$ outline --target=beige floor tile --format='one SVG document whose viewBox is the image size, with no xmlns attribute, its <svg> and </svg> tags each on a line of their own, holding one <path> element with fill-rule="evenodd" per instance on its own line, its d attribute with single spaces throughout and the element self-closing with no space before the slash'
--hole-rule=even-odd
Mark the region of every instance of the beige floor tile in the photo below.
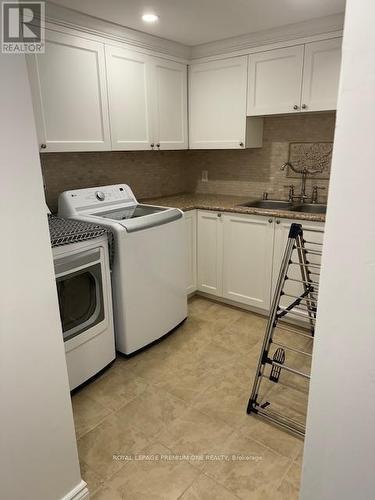
<svg viewBox="0 0 375 500">
<path fill-rule="evenodd" d="M 155 460 L 139 460 L 130 462 L 116 474 L 112 478 L 109 482 L 110 489 L 115 491 L 117 496 L 128 500 L 176 500 L 192 483 L 200 472 L 186 461 L 172 460 L 165 459 L 173 455 L 171 451 L 158 443 L 144 449 L 144 453 L 150 457 L 155 457 Z"/>
<path fill-rule="evenodd" d="M 94 381 L 89 385 L 83 389 L 86 395 L 96 402 L 111 410 L 116 410 L 141 394 L 146 389 L 147 385 L 146 381 L 127 372 L 123 373 L 120 368 L 115 370 L 112 370 L 110 374 L 104 378 Z"/>
<path fill-rule="evenodd" d="M 238 497 L 228 490 L 204 474 L 201 474 L 186 491 L 180 498 L 182 500 L 238 500 Z"/>
<path fill-rule="evenodd" d="M 81 477 L 87 484 L 91 496 L 102 487 L 104 487 L 104 480 L 93 470 L 84 462 L 81 459 L 80 463 Z"/>
<path fill-rule="evenodd" d="M 297 464 L 293 464 L 289 470 L 280 485 L 276 490 L 275 498 L 278 500 L 298 500 L 299 496 L 300 485 L 301 477 L 301 468 Z"/>
<path fill-rule="evenodd" d="M 214 454 L 220 452 L 223 443 L 232 432 L 232 428 L 220 420 L 199 412 L 193 408 L 183 414 L 158 436 L 158 440 L 175 453 L 186 455 L 205 455 Z"/>
<path fill-rule="evenodd" d="M 247 439 L 237 433 L 233 433 L 221 447 L 222 453 L 228 456 L 228 460 L 219 461 L 206 463 L 204 471 L 222 485 L 244 500 L 256 499 L 260 500 L 279 486 L 291 462 L 288 459 L 277 454 L 253 440 Z M 241 459 L 234 460 L 233 457 L 240 457 Z"/>
<path fill-rule="evenodd" d="M 258 361 L 266 324 L 266 318 L 196 296 L 189 301 L 189 317 L 178 329 L 158 343 L 130 358 L 119 356 L 109 370 L 73 397 L 73 403 L 82 473 L 88 483 L 93 500 L 178 500 L 237 500 L 292 500 L 297 497 L 299 485 L 298 473 L 302 463 L 302 441 L 245 413 Z M 285 405 L 290 415 L 306 412 L 305 403 L 293 390 L 280 388 L 267 381 L 264 385 L 265 398 L 275 393 L 275 406 Z M 113 459 L 113 455 L 133 455 L 138 453 L 155 453 L 187 455 L 183 461 L 119 461 Z M 228 455 L 226 460 L 210 459 L 196 460 L 189 455 L 223 455 Z M 233 461 L 229 458 L 234 455 L 262 457 L 258 460 Z M 305 349 L 310 341 L 303 339 Z M 152 445 L 156 440 L 162 444 Z"/>
<path fill-rule="evenodd" d="M 217 379 L 217 373 L 210 369 L 203 363 L 194 357 L 176 356 L 176 363 L 170 367 L 165 377 L 161 377 L 153 382 L 155 385 L 165 390 L 171 394 L 189 403 L 193 401 L 209 387 L 215 383 Z"/>
<path fill-rule="evenodd" d="M 232 381 L 223 378 L 200 395 L 193 403 L 193 408 L 208 415 L 222 420 L 235 429 L 243 426 L 248 418 L 246 411 L 249 395 L 249 388 L 242 385 L 234 385 Z"/>
<path fill-rule="evenodd" d="M 78 440 L 78 450 L 80 459 L 85 463 L 101 478 L 107 479 L 125 465 L 124 462 L 119 460 L 114 459 L 113 455 L 127 455 L 140 452 L 147 445 L 149 441 L 145 435 L 138 429 L 131 425 L 117 413 L 113 413 L 99 425 Z"/>
<path fill-rule="evenodd" d="M 120 409 L 116 414 L 119 419 L 134 427 L 139 429 L 144 434 L 152 438 L 162 431 L 166 427 L 170 426 L 179 416 L 187 411 L 188 407 L 186 403 L 163 390 L 155 387 L 148 387 L 141 395 Z"/>
<path fill-rule="evenodd" d="M 105 418 L 111 414 L 111 410 L 107 408 L 95 400 L 89 397 L 85 387 L 80 391 L 72 396 L 72 403 L 74 420 L 76 435 L 77 439 L 78 439 L 101 423 Z"/>
<path fill-rule="evenodd" d="M 125 497 L 124 497 L 119 493 L 106 484 L 106 485 L 102 487 L 96 492 L 92 495 L 90 493 L 90 500 L 125 500 Z"/>
<path fill-rule="evenodd" d="M 239 431 L 244 436 L 255 440 L 282 455 L 291 459 L 295 459 L 303 446 L 303 442 L 302 440 L 279 428 L 258 418 L 254 415 L 248 415 Z"/>
</svg>

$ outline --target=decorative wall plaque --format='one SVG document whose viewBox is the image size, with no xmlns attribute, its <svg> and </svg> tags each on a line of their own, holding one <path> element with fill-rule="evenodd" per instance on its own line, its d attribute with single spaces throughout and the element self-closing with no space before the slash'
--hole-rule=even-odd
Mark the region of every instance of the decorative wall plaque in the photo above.
<svg viewBox="0 0 375 500">
<path fill-rule="evenodd" d="M 333 142 L 302 142 L 298 143 L 289 143 L 289 161 L 295 168 L 300 169 L 306 167 L 309 169 L 319 170 L 322 172 L 308 176 L 318 179 L 329 179 L 332 156 Z M 287 177 L 292 178 L 298 178 L 301 176 L 295 173 L 288 167 Z"/>
</svg>

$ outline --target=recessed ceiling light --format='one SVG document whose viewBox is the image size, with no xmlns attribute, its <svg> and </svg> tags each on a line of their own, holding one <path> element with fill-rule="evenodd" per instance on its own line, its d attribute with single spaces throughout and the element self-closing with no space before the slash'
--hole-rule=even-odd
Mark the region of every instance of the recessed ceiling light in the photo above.
<svg viewBox="0 0 375 500">
<path fill-rule="evenodd" d="M 158 21 L 160 17 L 154 14 L 144 14 L 142 17 L 143 21 L 147 22 L 148 23 L 154 23 Z"/>
</svg>

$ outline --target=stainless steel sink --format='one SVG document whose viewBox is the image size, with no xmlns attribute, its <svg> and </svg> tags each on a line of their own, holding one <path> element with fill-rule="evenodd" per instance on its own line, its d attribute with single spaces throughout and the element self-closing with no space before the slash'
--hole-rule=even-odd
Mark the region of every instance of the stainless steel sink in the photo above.
<svg viewBox="0 0 375 500">
<path fill-rule="evenodd" d="M 298 212 L 302 212 L 316 214 L 325 214 L 327 209 L 327 206 L 322 204 L 312 204 L 306 203 L 302 204 L 296 205 L 289 209 L 292 211 Z"/>
<path fill-rule="evenodd" d="M 242 204 L 239 206 L 248 207 L 261 208 L 265 209 L 286 210 L 290 210 L 292 209 L 292 205 L 293 204 L 288 201 L 276 200 L 258 200 L 254 201 Z"/>
</svg>

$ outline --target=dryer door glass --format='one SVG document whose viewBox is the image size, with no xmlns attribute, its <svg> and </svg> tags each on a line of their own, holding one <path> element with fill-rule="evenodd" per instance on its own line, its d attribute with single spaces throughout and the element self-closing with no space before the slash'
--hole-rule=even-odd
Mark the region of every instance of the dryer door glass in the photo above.
<svg viewBox="0 0 375 500">
<path fill-rule="evenodd" d="M 80 334 L 99 323 L 104 319 L 104 309 L 101 270 L 101 265 L 98 263 L 94 265 L 56 278 L 60 312 L 60 316 L 63 330 L 64 342 Z"/>
</svg>

